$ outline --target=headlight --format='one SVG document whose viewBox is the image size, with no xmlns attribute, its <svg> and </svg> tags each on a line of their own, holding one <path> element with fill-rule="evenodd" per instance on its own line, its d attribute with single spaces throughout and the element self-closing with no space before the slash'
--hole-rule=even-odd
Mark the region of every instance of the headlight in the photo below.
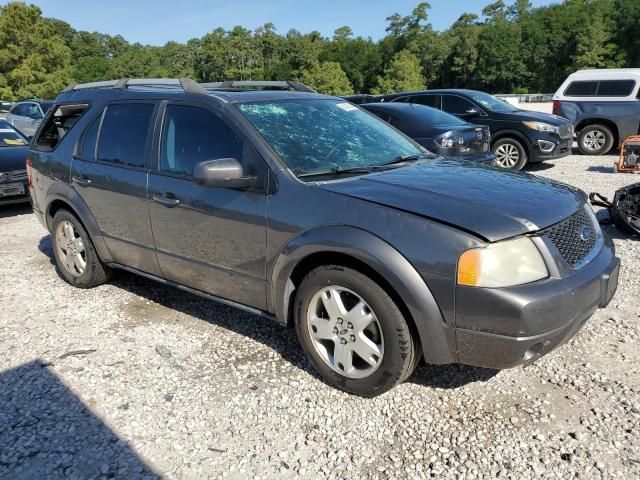
<svg viewBox="0 0 640 480">
<path fill-rule="evenodd" d="M 529 128 L 535 130 L 542 132 L 551 133 L 559 133 L 559 128 L 555 126 L 546 123 L 533 121 L 524 121 L 523 124 Z"/>
<path fill-rule="evenodd" d="M 458 267 L 457 280 L 459 285 L 496 288 L 520 285 L 547 278 L 549 274 L 544 261 L 533 241 L 527 237 L 519 237 L 519 238 L 496 243 L 485 247 L 468 250 L 461 255 L 458 261 Z"/>
</svg>

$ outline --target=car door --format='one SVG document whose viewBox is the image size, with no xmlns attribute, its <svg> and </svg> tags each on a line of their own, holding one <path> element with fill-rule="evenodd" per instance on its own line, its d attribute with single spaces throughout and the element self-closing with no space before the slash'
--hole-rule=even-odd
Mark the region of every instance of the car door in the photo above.
<svg viewBox="0 0 640 480">
<path fill-rule="evenodd" d="M 149 177 L 150 214 L 159 263 L 165 278 L 217 296 L 260 309 L 266 309 L 266 229 L 268 168 L 249 143 L 230 127 L 216 111 L 207 106 L 187 103 L 168 103 L 164 109 L 158 149 L 158 161 Z M 246 173 L 258 177 L 258 187 L 248 190 L 217 188 L 196 184 L 193 180 L 194 167 L 198 162 L 222 158 L 234 158 L 242 163 Z"/>
<path fill-rule="evenodd" d="M 10 112 L 7 116 L 7 120 L 17 129 L 26 135 L 29 133 L 25 131 L 27 126 L 26 121 L 29 109 L 29 103 L 19 103 L 14 105 Z"/>
<path fill-rule="evenodd" d="M 72 185 L 87 205 L 95 219 L 115 262 L 155 275 L 160 275 L 151 229 L 147 196 L 147 185 L 151 153 L 153 123 L 157 106 L 155 102 L 115 102 L 107 106 L 89 125 L 82 135 L 72 162 Z"/>
</svg>

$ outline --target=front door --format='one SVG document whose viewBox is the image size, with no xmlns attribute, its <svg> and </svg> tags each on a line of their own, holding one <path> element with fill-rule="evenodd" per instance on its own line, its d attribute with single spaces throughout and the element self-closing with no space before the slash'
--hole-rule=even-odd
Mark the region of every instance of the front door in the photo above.
<svg viewBox="0 0 640 480">
<path fill-rule="evenodd" d="M 266 262 L 267 166 L 248 143 L 222 120 L 213 110 L 196 104 L 170 103 L 165 108 L 162 126 L 158 163 L 149 179 L 150 214 L 159 263 L 165 278 L 230 300 L 262 309 L 266 309 Z M 259 178 L 258 187 L 250 191 L 202 186 L 195 183 L 192 178 L 195 165 L 199 162 L 220 158 L 235 158 L 241 162 L 246 172 Z"/>
<path fill-rule="evenodd" d="M 88 206 L 100 229 L 107 246 L 116 262 L 156 275 L 160 274 L 154 249 L 147 196 L 148 166 L 150 162 L 151 130 L 156 104 L 152 102 L 118 103 L 112 104 L 90 124 L 82 135 L 78 151 L 72 162 L 72 178 L 73 186 Z"/>
</svg>

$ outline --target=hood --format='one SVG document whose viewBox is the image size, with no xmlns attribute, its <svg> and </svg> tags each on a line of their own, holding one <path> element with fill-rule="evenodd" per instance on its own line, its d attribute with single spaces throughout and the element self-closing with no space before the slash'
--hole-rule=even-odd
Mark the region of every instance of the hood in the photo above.
<svg viewBox="0 0 640 480">
<path fill-rule="evenodd" d="M 19 170 L 26 170 L 26 161 L 29 151 L 28 145 L 23 147 L 0 147 L 0 172 Z"/>
<path fill-rule="evenodd" d="M 412 166 L 351 178 L 346 180 L 319 184 L 319 188 L 405 211 L 468 231 L 489 241 L 496 241 L 545 228 L 562 220 L 574 213 L 587 201 L 584 192 L 569 186 L 523 173 L 500 170 L 475 163 L 441 159 L 435 159 Z"/>
<path fill-rule="evenodd" d="M 539 112 L 524 110 L 517 110 L 517 111 L 501 113 L 503 118 L 521 121 L 533 121 L 544 122 L 556 126 L 565 125 L 570 122 L 565 118 L 556 115 Z"/>
</svg>

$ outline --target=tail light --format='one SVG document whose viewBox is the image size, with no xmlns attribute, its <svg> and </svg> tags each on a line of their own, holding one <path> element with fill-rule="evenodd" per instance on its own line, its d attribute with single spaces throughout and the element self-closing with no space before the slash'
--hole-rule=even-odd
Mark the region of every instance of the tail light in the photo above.
<svg viewBox="0 0 640 480">
<path fill-rule="evenodd" d="M 560 111 L 561 106 L 561 102 L 559 101 L 554 101 L 553 104 L 553 108 L 552 113 L 556 115 L 558 115 Z"/>
<path fill-rule="evenodd" d="M 32 161 L 30 157 L 27 157 L 26 162 L 26 169 L 27 173 L 28 185 L 30 187 L 32 187 Z"/>
</svg>

